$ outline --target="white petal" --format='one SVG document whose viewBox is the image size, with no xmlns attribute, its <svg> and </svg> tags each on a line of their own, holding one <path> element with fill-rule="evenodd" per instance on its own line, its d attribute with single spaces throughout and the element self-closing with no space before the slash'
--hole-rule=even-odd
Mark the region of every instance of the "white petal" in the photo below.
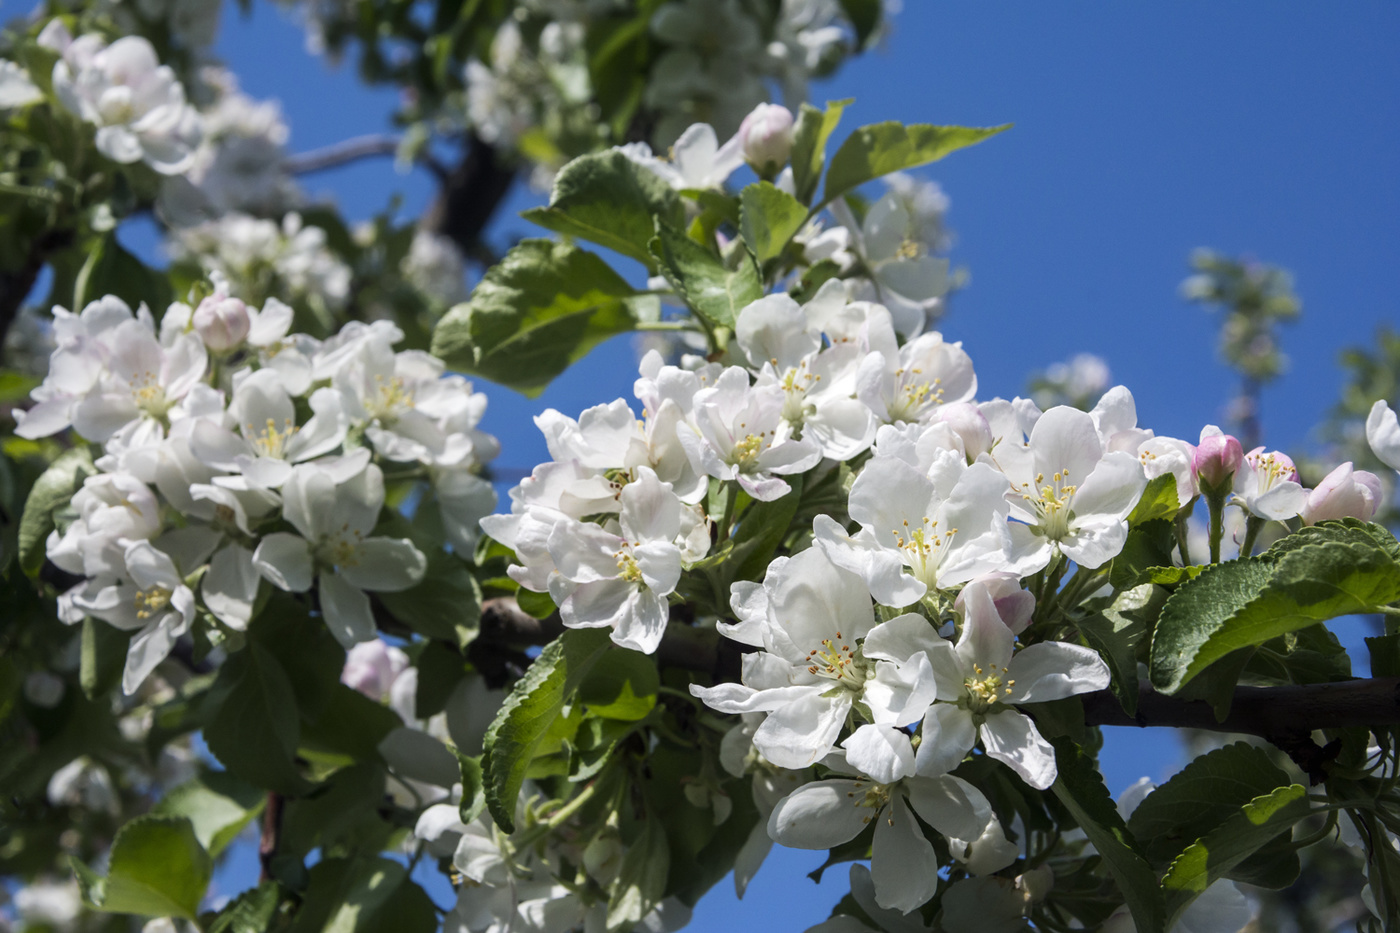
<svg viewBox="0 0 1400 933">
<path fill-rule="evenodd" d="M 880 784 L 890 784 L 914 773 L 914 752 L 908 735 L 894 727 L 866 724 L 856 729 L 841 745 L 846 751 L 847 763 Z"/>
<path fill-rule="evenodd" d="M 423 579 L 427 564 L 425 556 L 408 539 L 393 539 L 385 537 L 373 537 L 362 541 L 356 549 L 354 561 L 338 566 L 339 574 L 358 589 L 380 592 L 396 592 L 412 587 Z"/>
<path fill-rule="evenodd" d="M 259 573 L 281 589 L 293 592 L 304 592 L 310 589 L 313 577 L 313 565 L 309 545 L 306 540 L 297 535 L 283 532 L 277 532 L 264 536 L 253 555 L 253 562 Z"/>
<path fill-rule="evenodd" d="M 824 780 L 805 785 L 777 803 L 768 821 L 768 832 L 771 838 L 785 846 L 807 849 L 827 849 L 853 839 L 875 815 L 875 810 L 859 805 L 864 798 L 867 784 L 846 780 Z"/>
<path fill-rule="evenodd" d="M 1005 697 L 1006 702 L 1017 704 L 1043 702 L 1106 688 L 1110 681 L 1109 669 L 1097 652 L 1083 646 L 1051 641 L 1038 643 L 1022 650 L 1014 656 L 1009 666 L 1008 675 L 1015 683 L 1011 693 Z"/>
<path fill-rule="evenodd" d="M 341 646 L 347 649 L 360 642 L 367 641 L 375 637 L 375 627 L 368 597 L 359 589 L 335 574 L 322 573 L 319 580 L 319 591 L 321 610 L 326 624 Z"/>
<path fill-rule="evenodd" d="M 843 691 L 836 697 L 809 694 L 770 713 L 755 733 L 754 744 L 763 756 L 780 767 L 798 769 L 812 765 L 833 749 L 852 702 L 849 692 Z"/>
<path fill-rule="evenodd" d="M 938 860 L 931 843 L 924 837 L 923 832 L 900 792 L 892 795 L 891 805 L 879 814 L 872 849 L 871 873 L 875 883 L 876 901 L 882 907 L 910 912 L 929 900 L 935 892 L 938 884 Z"/>
<path fill-rule="evenodd" d="M 257 595 L 260 577 L 251 552 L 235 544 L 231 544 L 216 552 L 201 583 L 201 591 L 206 605 L 219 620 L 235 630 L 245 630 L 251 618 L 253 605 Z"/>
<path fill-rule="evenodd" d="M 915 777 L 905 784 L 911 805 L 921 817 L 940 833 L 951 838 L 977 839 L 993 819 L 993 811 L 985 796 L 972 784 L 953 775 L 943 775 L 931 778 Z"/>
<path fill-rule="evenodd" d="M 979 731 L 988 755 L 1006 764 L 1019 774 L 1030 786 L 1040 790 L 1048 789 L 1054 782 L 1057 775 L 1057 768 L 1053 749 L 1040 734 L 1029 717 L 1014 710 L 988 715 Z"/>
<path fill-rule="evenodd" d="M 921 728 L 921 742 L 916 754 L 916 766 L 918 774 L 929 777 L 947 773 L 958 766 L 975 744 L 977 731 L 969 712 L 951 703 L 935 703 L 925 715 Z"/>
</svg>

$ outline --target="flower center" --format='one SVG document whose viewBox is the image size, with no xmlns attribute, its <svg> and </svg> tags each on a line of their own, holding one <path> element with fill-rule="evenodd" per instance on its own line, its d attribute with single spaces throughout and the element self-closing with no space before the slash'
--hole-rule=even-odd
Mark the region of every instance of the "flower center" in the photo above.
<svg viewBox="0 0 1400 933">
<path fill-rule="evenodd" d="M 892 785 L 884 785 L 863 780 L 855 780 L 853 784 L 853 790 L 847 792 L 847 797 L 852 799 L 853 806 L 868 808 L 873 812 L 863 818 L 863 823 L 869 823 L 888 805 L 891 795 Z"/>
<path fill-rule="evenodd" d="M 930 409 L 943 404 L 944 392 L 941 386 L 941 378 L 936 377 L 930 381 L 922 378 L 922 369 L 918 367 L 902 368 L 895 371 L 896 383 L 893 403 L 889 406 L 890 418 L 895 421 L 917 422 L 923 414 Z"/>
<path fill-rule="evenodd" d="M 927 247 L 921 242 L 907 238 L 901 244 L 894 254 L 895 259 L 908 260 L 919 259 L 927 253 Z"/>
<path fill-rule="evenodd" d="M 245 425 L 244 430 L 245 436 L 256 451 L 262 456 L 279 460 L 284 458 L 286 444 L 299 429 L 291 419 L 285 419 L 280 431 L 274 419 L 269 417 L 260 431 L 251 422 Z"/>
<path fill-rule="evenodd" d="M 615 552 L 614 556 L 617 560 L 618 573 L 619 578 L 630 583 L 641 583 L 643 579 L 642 572 L 636 559 L 626 549 Z"/>
<path fill-rule="evenodd" d="M 749 434 L 736 444 L 733 453 L 731 462 L 740 468 L 742 472 L 747 472 L 754 467 L 759 456 L 767 447 L 769 442 L 765 440 L 769 432 L 760 432 L 756 434 Z"/>
<path fill-rule="evenodd" d="M 810 650 L 807 657 L 809 673 L 836 681 L 846 687 L 856 690 L 863 689 L 866 680 L 865 665 L 862 658 L 857 657 L 855 647 L 841 643 L 841 633 L 837 631 L 835 639 L 823 639 L 821 643 L 822 647 Z"/>
<path fill-rule="evenodd" d="M 986 670 L 974 664 L 974 676 L 965 679 L 964 684 L 965 691 L 964 700 L 967 709 L 974 714 L 984 713 L 998 701 L 1011 694 L 1015 684 L 1015 679 L 1002 679 L 1009 672 L 1007 667 L 991 666 Z"/>
<path fill-rule="evenodd" d="M 386 379 L 382 376 L 376 376 L 376 387 L 370 398 L 367 407 L 375 417 L 388 420 L 394 419 L 415 406 L 415 398 L 413 390 L 407 387 L 403 378 L 397 376 Z"/>
<path fill-rule="evenodd" d="M 159 382 L 157 375 L 149 370 L 128 379 L 129 387 L 133 400 L 139 409 L 151 417 L 158 419 L 164 418 L 174 403 L 167 398 L 164 388 Z"/>
<path fill-rule="evenodd" d="M 161 612 L 170 604 L 173 590 L 160 586 L 155 586 L 138 590 L 133 598 L 137 619 L 149 619 Z"/>
<path fill-rule="evenodd" d="M 1039 527 L 1042 534 L 1052 540 L 1062 539 L 1069 533 L 1072 514 L 1072 499 L 1078 487 L 1069 483 L 1069 472 L 1065 468 L 1051 475 L 1049 483 L 1043 473 L 1037 473 L 1034 489 L 1029 483 L 1022 483 L 1022 497 L 1039 516 Z"/>
<path fill-rule="evenodd" d="M 913 570 L 915 577 L 931 589 L 936 589 L 937 570 L 958 529 L 952 528 L 940 533 L 936 530 L 939 521 L 924 517 L 921 524 L 927 527 L 912 528 L 907 518 L 903 522 L 903 527 L 892 530 L 897 548 L 904 552 L 906 564 Z"/>
<path fill-rule="evenodd" d="M 323 563 L 333 566 L 356 566 L 359 562 L 361 544 L 365 538 L 359 530 L 350 530 L 347 522 L 341 529 L 323 537 L 316 550 L 317 555 Z"/>
<path fill-rule="evenodd" d="M 1289 463 L 1281 460 L 1273 453 L 1259 455 L 1250 455 L 1246 457 L 1255 474 L 1260 493 L 1267 491 L 1280 482 L 1293 481 L 1296 477 L 1296 469 Z"/>
</svg>

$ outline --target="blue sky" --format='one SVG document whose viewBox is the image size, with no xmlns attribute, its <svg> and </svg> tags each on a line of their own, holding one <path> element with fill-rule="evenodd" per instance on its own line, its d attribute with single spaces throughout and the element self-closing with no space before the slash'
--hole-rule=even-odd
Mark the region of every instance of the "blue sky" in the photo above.
<svg viewBox="0 0 1400 933">
<path fill-rule="evenodd" d="M 883 119 L 969 125 L 1016 124 L 1011 131 L 924 170 L 951 196 L 956 261 L 973 276 L 941 328 L 948 339 L 961 340 L 977 365 L 982 397 L 1019 393 L 1029 372 L 1085 350 L 1101 355 L 1137 398 L 1140 424 L 1191 440 L 1203 424 L 1220 420 L 1235 381 L 1215 354 L 1217 320 L 1176 296 L 1193 247 L 1248 254 L 1293 270 L 1304 305 L 1302 320 L 1282 335 L 1293 368 L 1262 400 L 1266 443 L 1287 449 L 1304 445 L 1343 385 L 1337 355 L 1344 346 L 1368 343 L 1378 324 L 1400 325 L 1400 55 L 1400 6 L 1378 2 L 1319 4 L 1240 0 L 1230 3 L 1026 3 L 907 0 L 887 45 L 813 89 L 814 100 L 856 97 L 843 130 Z M 300 30 L 264 1 L 244 20 L 231 2 L 217 52 L 237 71 L 247 93 L 282 101 L 298 152 L 387 128 L 396 93 L 361 88 L 349 62 L 334 70 L 305 54 Z M 534 401 L 492 386 L 487 426 L 504 441 L 499 465 L 525 471 L 547 456 L 530 417 L 549 405 L 575 415 L 582 407 L 630 394 L 635 358 L 626 338 L 601 348 Z M 799 930 L 824 918 L 844 890 L 845 872 L 837 868 L 818 889 L 802 876 L 822 860 L 818 854 L 775 850 L 741 907 L 723 882 L 700 906 L 691 929 L 764 928 Z M 307 187 L 335 198 L 351 219 L 370 215 L 401 190 L 410 217 L 429 200 L 432 184 L 422 172 L 400 177 L 384 159 L 313 177 Z M 1105 774 L 1115 794 L 1144 773 L 1159 779 L 1174 770 L 1179 748 L 1171 734 L 1109 729 Z M 512 197 L 491 232 L 499 242 L 535 231 L 512 214 L 539 199 L 523 188 Z"/>
</svg>

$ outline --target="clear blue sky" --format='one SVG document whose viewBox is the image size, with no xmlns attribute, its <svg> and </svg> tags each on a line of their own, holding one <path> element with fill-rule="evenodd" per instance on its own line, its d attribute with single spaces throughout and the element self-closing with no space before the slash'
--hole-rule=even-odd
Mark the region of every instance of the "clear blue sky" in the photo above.
<svg viewBox="0 0 1400 933">
<path fill-rule="evenodd" d="M 956 262 L 969 268 L 973 279 L 942 328 L 947 338 L 963 340 L 978 369 L 982 397 L 1020 393 L 1027 373 L 1086 349 L 1101 355 L 1136 396 L 1141 424 L 1191 440 L 1202 424 L 1219 420 L 1234 381 L 1215 355 L 1216 320 L 1176 297 L 1190 251 L 1199 245 L 1252 256 L 1293 270 L 1304 316 L 1282 339 L 1294 362 L 1290 375 L 1263 395 L 1266 442 L 1286 449 L 1305 444 L 1342 385 L 1338 350 L 1368 341 L 1379 323 L 1400 324 L 1400 95 L 1400 6 L 1390 3 L 1205 2 L 1044 4 L 907 0 L 886 49 L 854 62 L 813 94 L 816 99 L 856 97 L 846 128 L 880 120 L 980 125 L 1014 122 L 1014 130 L 930 168 L 951 198 Z M 297 151 L 388 128 L 395 92 L 360 88 L 349 62 L 334 70 L 303 52 L 303 35 L 264 1 L 244 20 L 231 2 L 218 49 L 251 95 L 281 99 Z M 724 882 L 700 905 L 692 930 L 801 929 L 824 918 L 845 889 L 845 871 L 837 869 L 819 889 L 801 876 L 821 861 L 819 854 L 775 850 L 740 907 Z M 568 412 L 630 393 L 635 370 L 630 343 L 624 338 L 600 349 L 535 401 L 492 386 L 487 427 L 504 441 L 500 466 L 527 470 L 548 455 L 529 418 L 549 405 Z M 419 211 L 432 192 L 426 175 L 398 176 L 382 161 L 316 176 L 308 187 L 336 198 L 350 218 L 368 216 L 402 190 L 407 212 Z M 1174 769 L 1179 750 L 1171 735 L 1110 729 L 1105 775 L 1115 794 L 1144 773 L 1159 779 Z M 537 230 L 505 211 L 492 232 L 499 242 Z M 521 189 L 506 207 L 515 212 L 538 199 Z M 241 870 L 222 875 L 235 890 L 251 878 Z"/>
</svg>

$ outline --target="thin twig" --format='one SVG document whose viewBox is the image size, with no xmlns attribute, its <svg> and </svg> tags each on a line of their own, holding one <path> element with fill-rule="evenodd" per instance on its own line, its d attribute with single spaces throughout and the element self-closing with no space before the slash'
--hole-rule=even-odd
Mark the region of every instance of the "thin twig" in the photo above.
<svg viewBox="0 0 1400 933">
<path fill-rule="evenodd" d="M 307 174 L 335 168 L 363 159 L 396 154 L 400 143 L 400 137 L 381 134 L 373 134 L 353 138 L 319 149 L 308 152 L 290 156 L 283 163 L 288 174 L 296 175 Z"/>
<path fill-rule="evenodd" d="M 272 880 L 272 864 L 278 852 L 284 807 L 283 795 L 271 790 L 267 795 L 259 844 L 260 882 Z"/>
</svg>

